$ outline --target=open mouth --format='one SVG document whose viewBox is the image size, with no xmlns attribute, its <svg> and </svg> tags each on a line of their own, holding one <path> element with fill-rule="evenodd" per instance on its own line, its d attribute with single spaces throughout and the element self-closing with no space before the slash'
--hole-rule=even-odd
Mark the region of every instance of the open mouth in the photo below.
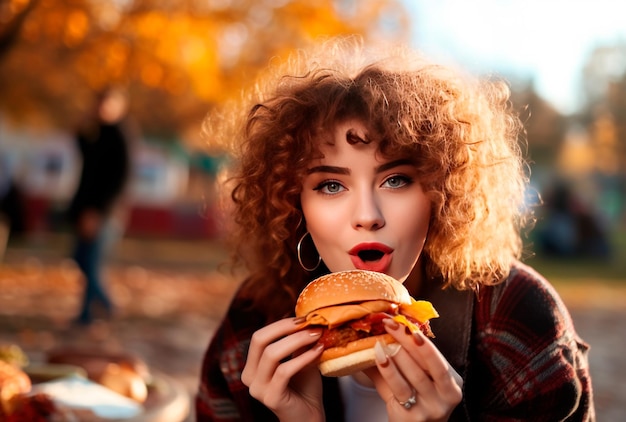
<svg viewBox="0 0 626 422">
<path fill-rule="evenodd" d="M 384 252 L 383 252 L 379 250 L 370 249 L 366 249 L 358 252 L 358 256 L 362 261 L 367 262 L 377 261 L 381 259 L 384 255 Z"/>
<path fill-rule="evenodd" d="M 361 242 L 348 251 L 354 266 L 357 269 L 367 270 L 381 272 L 385 272 L 389 270 L 392 260 L 394 249 L 381 242 Z"/>
</svg>

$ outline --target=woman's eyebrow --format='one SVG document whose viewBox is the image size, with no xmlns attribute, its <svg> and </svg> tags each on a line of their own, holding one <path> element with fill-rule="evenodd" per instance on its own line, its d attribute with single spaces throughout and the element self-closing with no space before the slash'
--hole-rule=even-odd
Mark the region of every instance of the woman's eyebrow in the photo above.
<svg viewBox="0 0 626 422">
<path fill-rule="evenodd" d="M 376 173 L 380 173 L 396 167 L 406 165 L 415 166 L 415 162 L 409 159 L 403 158 L 405 159 L 400 159 L 388 162 L 381 165 L 376 168 Z"/>
<path fill-rule="evenodd" d="M 307 170 L 306 174 L 319 173 L 330 173 L 346 175 L 350 175 L 350 169 L 342 167 L 323 165 L 319 166 L 313 167 Z"/>
<path fill-rule="evenodd" d="M 335 166 L 323 165 L 319 165 L 311 168 L 306 171 L 307 175 L 315 173 L 331 173 L 345 175 L 350 175 L 352 171 L 348 168 Z M 380 173 L 399 166 L 408 165 L 414 166 L 415 164 L 412 160 L 408 159 L 399 159 L 392 161 L 388 162 L 376 167 L 375 172 Z"/>
</svg>

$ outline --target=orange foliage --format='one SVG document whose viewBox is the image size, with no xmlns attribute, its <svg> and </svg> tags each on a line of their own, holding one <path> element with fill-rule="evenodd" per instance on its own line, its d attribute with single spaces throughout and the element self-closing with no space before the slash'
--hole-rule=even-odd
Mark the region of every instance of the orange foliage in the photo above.
<svg viewBox="0 0 626 422">
<path fill-rule="evenodd" d="M 70 48 L 79 44 L 85 37 L 89 28 L 89 23 L 88 18 L 85 12 L 80 10 L 76 10 L 69 13 L 67 21 L 67 25 L 64 32 L 64 42 L 66 46 Z"/>
<path fill-rule="evenodd" d="M 304 45 L 321 36 L 358 33 L 366 37 L 383 35 L 390 16 L 402 16 L 398 0 L 377 0 L 348 7 L 336 0 L 271 2 L 244 1 L 225 7 L 216 4 L 180 2 L 164 4 L 155 0 L 137 0 L 121 3 L 115 0 L 11 0 L 8 8 L 0 8 L 0 22 L 15 20 L 28 4 L 33 6 L 20 26 L 18 35 L 8 52 L 0 51 L 0 112 L 15 119 L 29 120 L 37 110 L 54 126 L 72 127 L 92 92 L 107 84 L 118 83 L 126 85 L 132 93 L 131 111 L 146 131 L 183 132 L 191 125 L 197 125 L 213 105 L 231 97 L 277 54 Z M 397 27 L 407 29 L 407 23 L 399 20 Z M 407 31 L 396 32 L 391 35 L 407 36 Z M 0 30 L 0 42 L 4 35 Z"/>
</svg>

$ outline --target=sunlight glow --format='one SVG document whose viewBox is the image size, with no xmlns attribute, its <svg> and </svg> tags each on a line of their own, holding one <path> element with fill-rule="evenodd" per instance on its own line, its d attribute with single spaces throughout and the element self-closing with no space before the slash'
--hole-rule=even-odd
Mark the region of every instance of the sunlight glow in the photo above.
<svg viewBox="0 0 626 422">
<path fill-rule="evenodd" d="M 476 0 L 471 2 L 460 0 L 404 0 L 404 4 L 411 13 L 413 21 L 413 43 L 431 56 L 455 62 L 468 67 L 474 72 L 498 72 L 506 76 L 511 74 L 532 79 L 538 92 L 563 112 L 567 113 L 576 111 L 581 99 L 577 91 L 580 87 L 581 70 L 584 62 L 594 47 L 607 43 L 626 42 L 626 29 L 620 3 L 609 0 L 555 0 L 551 1 L 533 0 L 520 1 L 508 0 Z"/>
</svg>

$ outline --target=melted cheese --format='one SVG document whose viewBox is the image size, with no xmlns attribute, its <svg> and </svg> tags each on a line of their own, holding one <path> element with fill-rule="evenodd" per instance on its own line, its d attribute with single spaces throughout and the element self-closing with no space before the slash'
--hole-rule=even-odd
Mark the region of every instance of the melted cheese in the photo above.
<svg viewBox="0 0 626 422">
<path fill-rule="evenodd" d="M 392 315 L 396 313 L 392 309 L 398 306 L 390 302 L 382 300 L 377 300 L 351 304 L 343 304 L 319 309 L 307 315 L 304 326 L 313 325 L 322 325 L 327 326 L 331 329 L 340 325 L 347 321 L 354 320 L 362 318 L 371 313 L 384 312 L 390 312 Z M 413 332 L 420 331 L 419 327 L 408 320 L 406 316 L 410 317 L 423 324 L 433 318 L 439 317 L 438 313 L 430 302 L 422 300 L 417 301 L 411 297 L 411 304 L 400 304 L 400 315 L 396 315 L 392 318 L 401 324 L 406 326 Z"/>
<path fill-rule="evenodd" d="M 411 305 L 401 304 L 400 307 L 400 313 L 407 316 L 411 317 L 419 322 L 423 323 L 433 318 L 439 317 L 438 313 L 430 302 L 422 300 L 417 301 L 411 297 Z"/>
<path fill-rule="evenodd" d="M 327 307 L 319 309 L 307 315 L 306 320 L 306 325 L 326 325 L 331 329 L 347 321 L 361 318 L 372 313 L 389 311 L 395 305 L 390 302 L 381 300 L 363 302 L 356 304 L 346 304 Z"/>
</svg>

